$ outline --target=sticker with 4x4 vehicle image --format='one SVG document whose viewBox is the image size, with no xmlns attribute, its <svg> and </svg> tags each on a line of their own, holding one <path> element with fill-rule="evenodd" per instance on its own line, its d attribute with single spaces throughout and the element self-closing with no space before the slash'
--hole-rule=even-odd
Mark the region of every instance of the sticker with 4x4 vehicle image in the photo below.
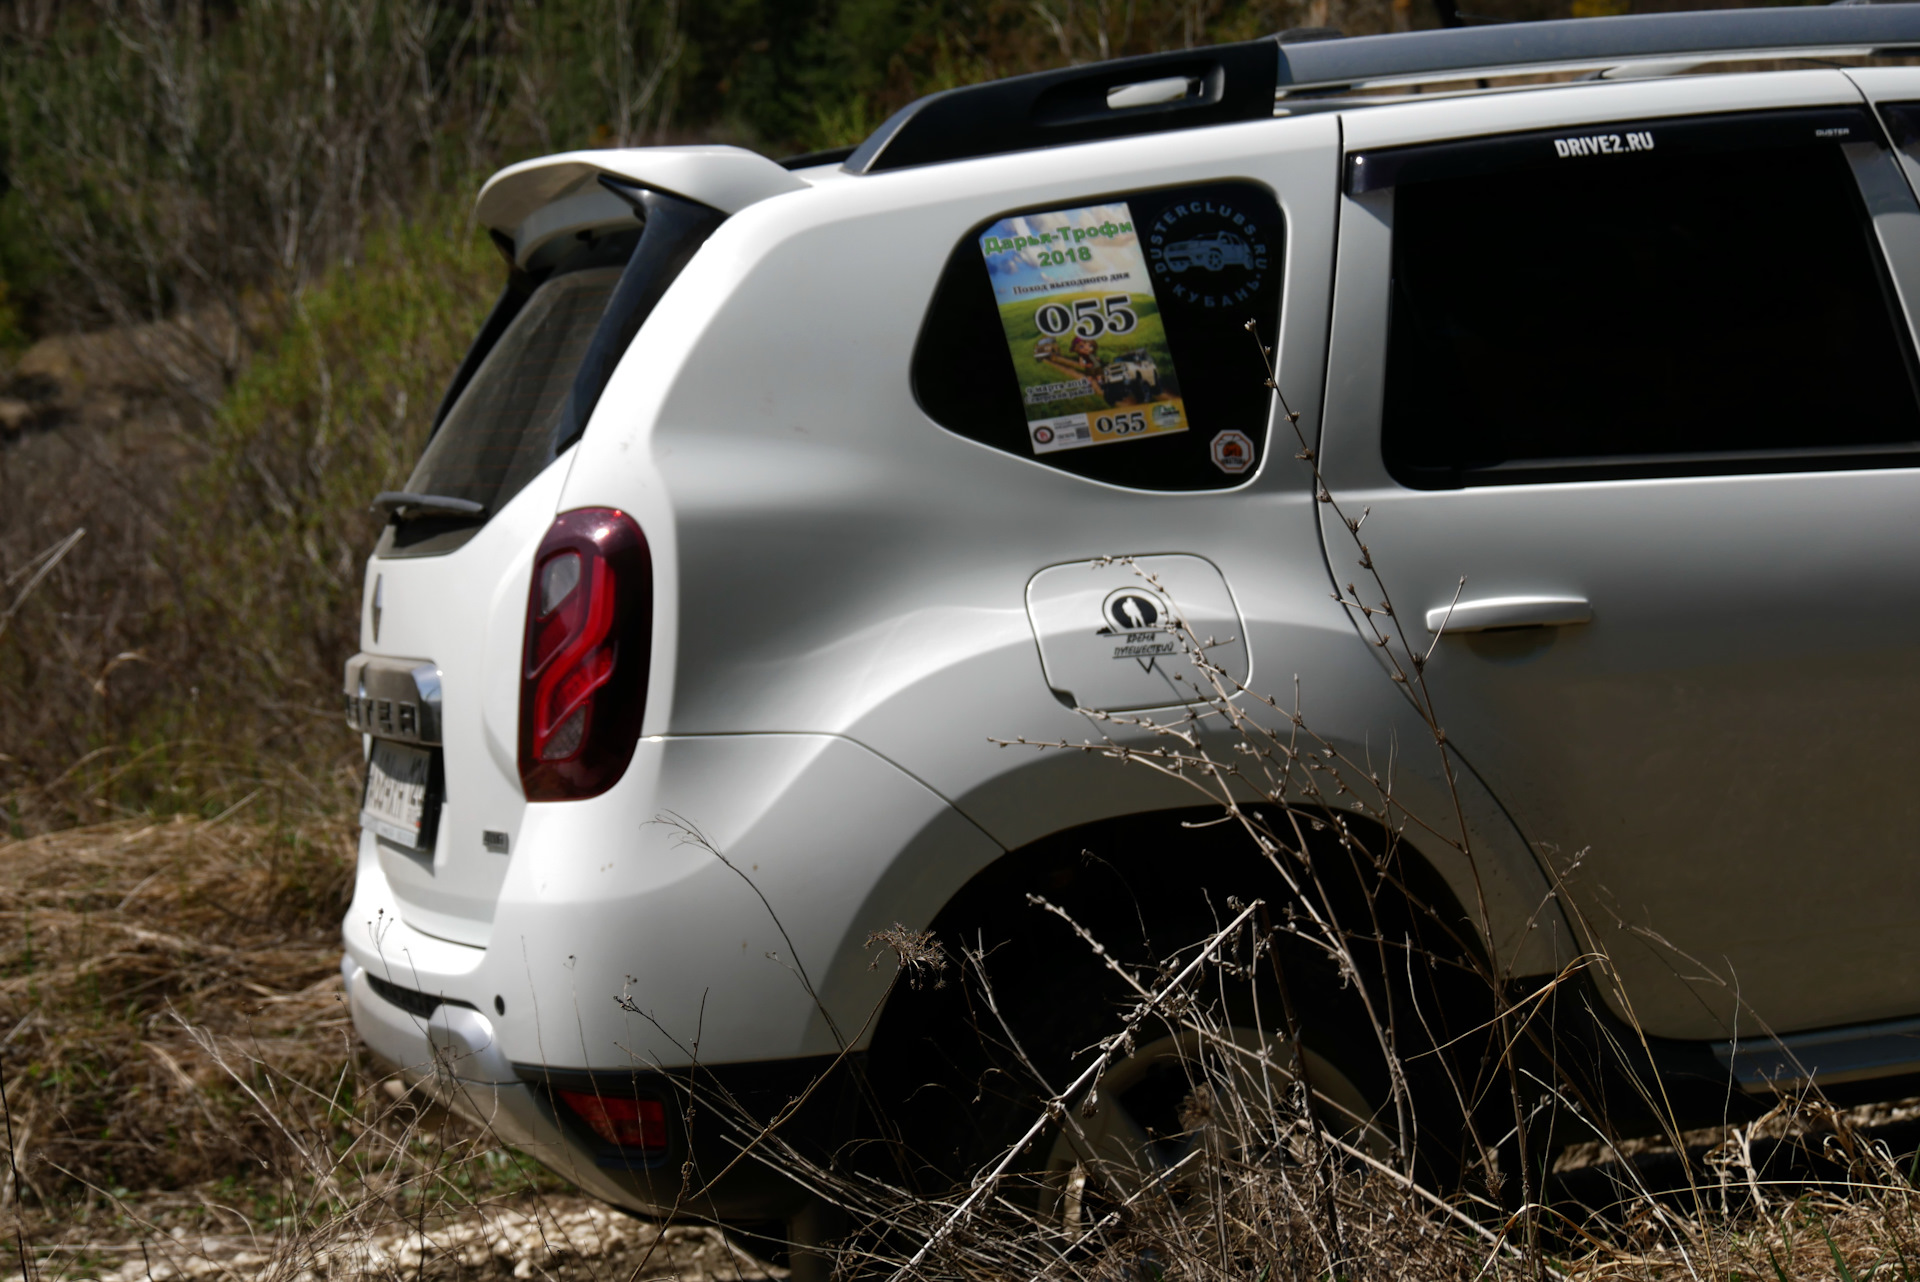
<svg viewBox="0 0 1920 1282">
<path fill-rule="evenodd" d="M 990 226 L 980 238 L 1003 329 L 1012 351 L 1033 450 L 1039 454 L 1186 431 L 1189 424 L 1146 258 L 1127 203 L 1113 203 L 1008 217 Z"/>
</svg>

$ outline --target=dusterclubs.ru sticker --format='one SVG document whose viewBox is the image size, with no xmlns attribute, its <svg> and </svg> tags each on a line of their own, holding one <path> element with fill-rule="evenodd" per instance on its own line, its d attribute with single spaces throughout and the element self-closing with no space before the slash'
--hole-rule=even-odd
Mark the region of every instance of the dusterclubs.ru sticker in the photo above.
<svg viewBox="0 0 1920 1282">
<path fill-rule="evenodd" d="M 1137 439 L 1188 430 L 1187 416 L 1154 290 L 1128 205 L 1117 203 L 1018 216 L 998 221 L 979 238 L 1019 381 L 1031 444 L 1036 454 Z"/>
</svg>

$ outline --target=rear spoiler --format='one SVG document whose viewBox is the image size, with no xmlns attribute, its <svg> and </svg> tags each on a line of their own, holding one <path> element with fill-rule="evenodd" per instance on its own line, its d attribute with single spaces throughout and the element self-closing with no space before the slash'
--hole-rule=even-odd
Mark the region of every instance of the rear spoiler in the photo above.
<svg viewBox="0 0 1920 1282">
<path fill-rule="evenodd" d="M 511 242 L 515 265 L 524 267 L 538 247 L 558 237 L 591 227 L 633 220 L 634 206 L 599 181 L 603 175 L 622 185 L 670 194 L 729 215 L 766 198 L 808 186 L 776 162 L 741 148 L 724 145 L 574 151 L 522 162 L 499 171 L 484 185 L 476 204 L 477 218 L 492 231 Z"/>
</svg>

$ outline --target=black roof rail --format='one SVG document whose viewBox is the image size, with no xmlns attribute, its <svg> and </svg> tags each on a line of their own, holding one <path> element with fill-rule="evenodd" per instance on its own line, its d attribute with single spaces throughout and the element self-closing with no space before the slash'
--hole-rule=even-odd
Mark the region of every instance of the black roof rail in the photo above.
<svg viewBox="0 0 1920 1282">
<path fill-rule="evenodd" d="M 1270 38 L 1143 56 L 1008 78 L 933 94 L 909 104 L 883 123 L 844 163 L 853 173 L 870 173 L 962 158 L 1272 117 L 1280 43 Z M 1137 90 L 1134 104 L 1114 92 Z"/>
<path fill-rule="evenodd" d="M 1336 39 L 1280 37 L 1137 57 L 999 80 L 930 95 L 904 107 L 861 144 L 844 163 L 852 173 L 869 173 L 971 157 L 1264 118 L 1273 115 L 1276 97 L 1306 91 L 1327 92 L 1364 84 L 1471 78 L 1530 70 L 1602 67 L 1646 60 L 1752 58 L 1903 50 L 1920 54 L 1920 2 L 1675 12 L 1478 26 Z"/>
</svg>

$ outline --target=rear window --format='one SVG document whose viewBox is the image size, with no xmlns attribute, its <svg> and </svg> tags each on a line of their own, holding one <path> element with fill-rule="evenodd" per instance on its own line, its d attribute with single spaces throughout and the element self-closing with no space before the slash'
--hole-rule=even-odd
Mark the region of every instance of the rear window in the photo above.
<svg viewBox="0 0 1920 1282">
<path fill-rule="evenodd" d="M 535 291 L 476 372 L 434 436 L 407 483 L 407 491 L 471 500 L 495 513 L 552 461 L 553 434 L 576 371 L 623 270 L 609 265 L 550 278 Z"/>
<path fill-rule="evenodd" d="M 1383 423 L 1384 458 L 1394 478 L 1416 489 L 1600 477 L 1820 469 L 1920 464 L 1920 421 L 1909 342 L 1851 161 L 1886 155 L 1870 118 L 1852 109 L 1637 123 L 1374 153 L 1349 168 L 1351 186 L 1395 186 L 1392 309 Z"/>
<path fill-rule="evenodd" d="M 957 434 L 1047 467 L 1115 485 L 1162 491 L 1225 489 L 1250 480 L 1264 454 L 1271 398 L 1256 342 L 1245 327 L 1254 320 L 1271 342 L 1280 312 L 1286 228 L 1272 191 L 1253 183 L 1235 181 L 1097 195 L 1003 214 L 971 230 L 952 252 L 929 308 L 912 361 L 913 390 L 929 418 Z"/>
</svg>

